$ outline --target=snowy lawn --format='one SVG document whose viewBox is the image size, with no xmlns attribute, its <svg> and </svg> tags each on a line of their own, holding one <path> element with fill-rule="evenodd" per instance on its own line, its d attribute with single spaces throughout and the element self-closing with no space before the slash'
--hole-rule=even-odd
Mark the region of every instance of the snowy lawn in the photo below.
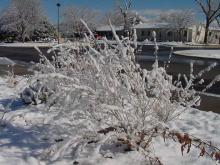
<svg viewBox="0 0 220 165">
<path fill-rule="evenodd" d="M 19 77 L 20 81 L 16 87 L 8 87 L 10 86 L 6 79 L 0 77 L 0 112 L 2 117 L 4 111 L 8 111 L 5 115 L 2 125 L 0 128 L 0 165 L 6 165 L 47 164 L 46 160 L 43 161 L 43 154 L 47 148 L 53 144 L 68 138 L 69 135 L 62 134 L 59 128 L 47 125 L 47 122 L 54 116 L 45 110 L 43 105 L 34 106 L 30 105 L 26 107 L 18 97 L 19 92 L 23 89 L 26 84 L 26 79 Z M 178 119 L 174 120 L 168 124 L 170 128 L 179 131 L 186 132 L 192 135 L 208 141 L 212 141 L 213 145 L 220 146 L 220 128 L 219 130 L 220 122 L 220 115 L 210 112 L 205 112 L 194 109 L 191 109 L 182 114 Z M 185 164 L 199 165 L 216 164 L 210 158 L 204 157 L 198 157 L 200 150 L 192 148 L 192 151 L 188 154 L 181 155 L 180 144 L 169 140 L 164 143 L 163 138 L 158 138 L 153 141 L 152 149 L 157 157 L 166 165 L 187 165 Z M 126 154 L 117 153 L 115 159 L 99 159 L 99 162 L 96 162 L 97 155 L 92 157 L 87 153 L 76 161 L 85 162 L 81 164 L 106 164 L 123 165 L 142 164 L 143 157 L 140 153 L 133 151 Z M 52 163 L 53 164 L 72 164 L 74 160 L 66 158 Z M 76 130 L 73 134 L 77 132 Z M 77 134 L 75 134 L 76 138 Z"/>
<path fill-rule="evenodd" d="M 216 59 L 220 59 L 220 50 L 186 50 L 182 51 L 178 51 L 174 52 L 175 54 L 185 56 L 194 57 L 207 58 Z"/>
<path fill-rule="evenodd" d="M 191 109 L 182 114 L 179 118 L 169 123 L 169 127 L 175 130 L 183 132 L 186 132 L 194 136 L 198 137 L 207 141 L 211 141 L 214 145 L 219 147 L 220 145 L 220 138 L 219 140 L 220 134 L 220 115 L 212 112 L 205 112 L 195 109 Z M 185 153 L 182 157 L 180 146 L 181 148 L 181 145 L 177 143 L 173 143 L 173 141 L 164 142 L 162 138 L 157 138 L 159 139 L 154 140 L 154 144 L 155 154 L 159 156 L 160 160 L 166 165 L 210 165 L 215 164 L 212 160 L 201 157 L 198 157 L 199 151 L 196 149 L 192 149 L 189 154 Z"/>
<path fill-rule="evenodd" d="M 50 47 L 55 44 L 51 43 L 43 43 L 31 42 L 23 43 L 17 42 L 19 43 L 0 43 L 0 47 L 35 47 L 33 46 L 42 47 Z"/>
</svg>

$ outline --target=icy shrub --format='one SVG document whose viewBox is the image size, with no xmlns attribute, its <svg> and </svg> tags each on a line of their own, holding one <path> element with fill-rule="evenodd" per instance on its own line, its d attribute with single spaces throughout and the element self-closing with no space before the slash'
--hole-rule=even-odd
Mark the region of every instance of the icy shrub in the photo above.
<svg viewBox="0 0 220 165">
<path fill-rule="evenodd" d="M 180 80 L 172 84 L 172 76 L 168 75 L 164 67 L 158 67 L 157 57 L 151 71 L 142 68 L 135 62 L 136 36 L 135 38 L 135 31 L 133 39 L 125 38 L 121 41 L 112 27 L 112 30 L 117 44 L 111 44 L 105 37 L 100 41 L 95 40 L 93 35 L 90 31 L 90 36 L 85 36 L 84 42 L 70 42 L 60 45 L 54 46 L 50 51 L 58 52 L 50 62 L 39 50 L 42 57 L 41 62 L 36 66 L 39 70 L 33 78 L 33 82 L 37 79 L 41 84 L 47 85 L 48 91 L 52 91 L 45 101 L 46 110 L 54 116 L 51 122 L 52 124 L 61 126 L 66 133 L 70 135 L 69 139 L 58 145 L 53 146 L 44 155 L 50 155 L 52 160 L 56 160 L 70 152 L 76 160 L 86 152 L 90 152 L 90 156 L 99 155 L 114 158 L 115 152 L 102 149 L 109 145 L 114 145 L 119 144 L 123 146 L 118 150 L 129 151 L 139 151 L 145 155 L 152 162 L 160 164 L 157 158 L 151 158 L 149 148 L 151 140 L 158 135 L 160 131 L 166 128 L 166 123 L 176 117 L 182 112 L 188 108 L 197 105 L 200 99 L 196 92 L 188 86 L 182 87 Z M 158 49 L 155 38 L 155 56 Z"/>
<path fill-rule="evenodd" d="M 21 97 L 25 104 L 30 104 L 32 103 L 36 105 L 40 103 L 42 103 L 46 102 L 47 98 L 54 93 L 50 90 L 49 90 L 47 86 L 42 84 L 38 79 L 37 81 L 32 84 L 28 87 L 27 86 L 21 94 Z"/>
</svg>

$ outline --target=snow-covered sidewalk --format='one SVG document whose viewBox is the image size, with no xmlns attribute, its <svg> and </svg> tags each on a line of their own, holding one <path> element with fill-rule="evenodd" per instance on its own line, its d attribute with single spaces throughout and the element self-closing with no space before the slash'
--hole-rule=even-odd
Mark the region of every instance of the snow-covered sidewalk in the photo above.
<svg viewBox="0 0 220 165">
<path fill-rule="evenodd" d="M 186 50 L 182 51 L 175 51 L 174 54 L 183 56 L 194 57 L 204 58 L 217 59 L 219 60 L 220 58 L 220 50 Z"/>
<path fill-rule="evenodd" d="M 55 44 L 53 43 L 43 43 L 31 42 L 23 43 L 17 42 L 19 43 L 0 43 L 0 47 L 36 47 L 34 46 L 39 47 L 50 47 Z"/>
</svg>

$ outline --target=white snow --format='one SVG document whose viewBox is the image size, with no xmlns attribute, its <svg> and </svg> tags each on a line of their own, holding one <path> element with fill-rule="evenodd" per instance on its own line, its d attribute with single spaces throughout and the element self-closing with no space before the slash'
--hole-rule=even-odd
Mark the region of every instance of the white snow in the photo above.
<svg viewBox="0 0 220 165">
<path fill-rule="evenodd" d="M 35 47 L 33 46 L 40 47 L 50 47 L 55 44 L 51 43 L 42 43 L 32 42 L 22 43 L 18 42 L 16 43 L 0 43 L 0 47 Z"/>
<path fill-rule="evenodd" d="M 164 28 L 167 29 L 165 28 L 169 29 L 170 27 L 169 28 L 170 25 L 169 24 L 165 22 L 160 22 L 162 23 L 141 23 L 137 25 L 134 26 L 135 29 L 155 29 Z"/>
<path fill-rule="evenodd" d="M 219 148 L 220 144 L 220 139 L 219 141 L 220 133 L 220 128 L 219 130 L 220 122 L 220 115 L 212 112 L 206 112 L 195 109 L 191 109 L 184 113 L 177 119 L 169 123 L 170 128 L 178 131 L 187 132 L 192 135 L 202 139 L 205 139 L 207 141 L 211 141 L 213 145 L 218 146 Z M 198 156 L 200 152 L 198 149 L 192 149 L 189 154 L 185 153 L 182 157 L 181 150 L 181 145 L 178 143 L 173 143 L 175 142 L 169 140 L 164 143 L 163 138 L 158 138 L 154 140 L 154 144 L 155 154 L 159 156 L 160 160 L 166 165 L 211 165 L 216 163 L 214 162 L 208 158 L 201 157 L 199 158 Z"/>
<path fill-rule="evenodd" d="M 6 78 L 0 78 L 0 118 L 3 111 L 7 109 L 6 104 L 9 100 L 15 99 L 14 103 L 8 108 L 9 112 L 5 114 L 4 121 L 7 126 L 0 126 L 0 165 L 41 165 L 48 164 L 42 159 L 42 155 L 47 147 L 54 143 L 54 140 L 58 134 L 62 137 L 68 137 L 68 135 L 62 135 L 62 132 L 57 133 L 58 129 L 46 124 L 53 116 L 52 112 L 48 114 L 42 105 L 36 107 L 32 106 L 24 106 L 20 100 L 16 100 L 20 91 L 25 87 L 27 80 L 19 76 L 19 84 L 14 88 L 9 87 Z M 216 146 L 220 147 L 220 128 L 219 130 L 220 122 L 220 115 L 212 112 L 205 112 L 194 109 L 191 109 L 183 114 L 177 119 L 168 124 L 170 128 L 179 131 L 186 132 L 192 135 L 208 141 L 210 140 Z M 211 158 L 203 157 L 198 158 L 199 150 L 193 149 L 189 154 L 181 155 L 180 144 L 172 141 L 166 141 L 165 144 L 162 137 L 154 140 L 152 149 L 164 165 L 211 165 L 216 163 L 209 159 Z M 113 165 L 130 165 L 134 164 L 141 165 L 141 160 L 144 160 L 143 155 L 137 152 L 129 152 L 125 154 L 119 153 L 112 159 L 98 158 L 101 156 L 94 155 L 88 151 L 82 155 L 80 159 L 76 160 L 84 164 Z M 57 162 L 53 162 L 53 164 L 73 164 L 74 160 L 65 158 Z M 54 136 L 50 136 L 49 132 L 54 131 Z M 77 137 L 76 131 L 71 133 Z"/>
<path fill-rule="evenodd" d="M 179 55 L 184 56 L 195 57 L 204 58 L 219 59 L 220 59 L 220 50 L 218 49 L 216 50 L 191 50 L 177 51 L 173 53 Z"/>
<path fill-rule="evenodd" d="M 106 26 L 101 26 L 96 29 L 96 31 L 101 31 L 99 32 L 104 31 L 111 31 L 111 29 L 110 25 L 104 25 Z M 123 26 L 114 26 L 115 30 L 118 31 L 122 31 L 123 30 Z"/>
<path fill-rule="evenodd" d="M 141 23 L 137 25 L 134 26 L 134 29 L 153 29 L 157 28 L 155 29 L 162 28 L 169 28 L 168 24 L 169 25 L 168 23 L 161 22 L 163 23 Z M 105 25 L 105 26 L 98 27 L 97 30 L 98 31 L 111 31 L 111 27 L 109 25 Z M 123 26 L 114 26 L 114 29 L 117 31 L 121 31 L 123 30 Z"/>
<path fill-rule="evenodd" d="M 157 42 L 157 45 L 160 46 L 174 47 L 187 46 L 186 44 L 182 42 L 171 41 L 167 41 L 165 42 Z M 154 45 L 154 43 L 155 42 L 146 40 L 142 42 L 139 42 L 139 45 Z"/>
<path fill-rule="evenodd" d="M 0 57 L 0 65 L 14 65 L 17 64 L 13 61 L 5 57 Z"/>
</svg>

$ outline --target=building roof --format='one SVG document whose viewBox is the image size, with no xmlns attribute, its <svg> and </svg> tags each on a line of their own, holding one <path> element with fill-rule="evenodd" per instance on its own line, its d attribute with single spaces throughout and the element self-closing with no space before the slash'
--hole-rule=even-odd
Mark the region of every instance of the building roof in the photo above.
<svg viewBox="0 0 220 165">
<path fill-rule="evenodd" d="M 106 26 L 101 26 L 96 29 L 96 31 L 102 32 L 103 31 L 112 31 L 110 25 L 104 25 Z M 122 26 L 114 26 L 113 24 L 113 26 L 116 32 L 117 31 L 122 31 L 124 27 Z"/>
<path fill-rule="evenodd" d="M 164 22 L 160 23 L 141 23 L 137 25 L 134 26 L 135 29 L 151 29 L 164 28 L 168 28 L 169 26 L 169 24 Z"/>
<path fill-rule="evenodd" d="M 141 15 L 137 14 L 137 18 L 140 22 L 145 23 L 149 21 L 147 18 Z"/>
<path fill-rule="evenodd" d="M 167 23 L 153 23 L 147 22 L 149 23 L 141 23 L 134 26 L 135 29 L 149 29 L 164 28 L 168 28 L 169 26 L 169 24 Z M 106 26 L 101 26 L 96 29 L 96 31 L 102 32 L 103 31 L 111 31 L 111 29 L 110 25 L 104 25 Z M 122 26 L 112 26 L 114 27 L 116 31 L 122 31 L 124 27 Z"/>
<path fill-rule="evenodd" d="M 220 31 L 220 28 L 218 27 L 209 27 L 209 30 L 216 31 Z"/>
<path fill-rule="evenodd" d="M 157 29 L 164 28 L 169 29 L 167 28 L 171 29 L 175 29 L 171 24 L 164 22 L 149 22 L 145 23 L 141 23 L 134 26 L 135 29 Z M 101 26 L 97 28 L 97 31 L 102 32 L 103 30 L 103 32 L 107 31 L 111 31 L 110 25 L 104 25 L 106 26 Z M 114 27 L 116 31 L 122 31 L 124 27 L 122 26 L 112 26 Z M 210 27 L 209 30 L 216 31 L 220 31 L 220 28 L 218 27 Z M 194 29 L 195 24 L 191 26 L 187 27 L 187 29 Z"/>
</svg>

